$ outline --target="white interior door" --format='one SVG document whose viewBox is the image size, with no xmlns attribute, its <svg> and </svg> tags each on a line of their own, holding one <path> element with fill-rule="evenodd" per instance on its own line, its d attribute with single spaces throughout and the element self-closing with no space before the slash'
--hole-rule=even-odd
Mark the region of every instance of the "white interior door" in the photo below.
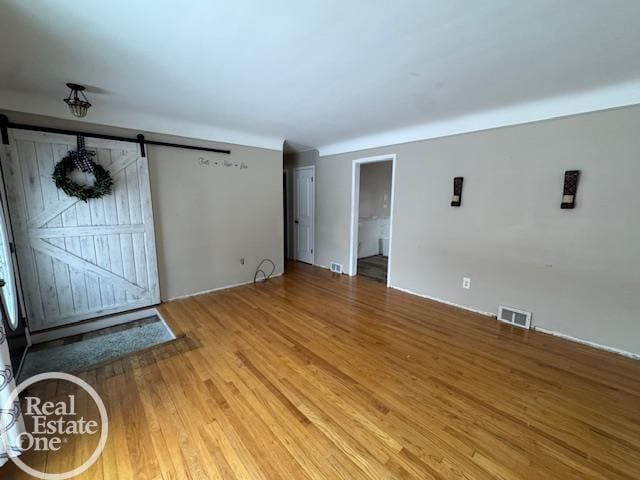
<svg viewBox="0 0 640 480">
<path fill-rule="evenodd" d="M 294 241 L 295 259 L 301 261 L 312 264 L 314 263 L 314 224 L 315 206 L 314 181 L 315 167 L 294 168 Z"/>
<path fill-rule="evenodd" d="M 147 160 L 139 155 L 138 146 L 132 143 L 86 138 L 86 148 L 97 152 L 94 160 L 109 170 L 114 180 L 113 193 L 105 197 L 84 202 L 57 189 L 51 177 L 55 164 L 71 150 L 75 150 L 76 139 L 72 136 L 15 130 L 10 130 L 10 144 L 2 149 L 2 166 L 7 189 L 9 209 L 14 232 L 28 318 L 31 330 L 36 331 L 84 320 L 95 317 L 159 303 L 159 294 L 153 221 Z"/>
</svg>

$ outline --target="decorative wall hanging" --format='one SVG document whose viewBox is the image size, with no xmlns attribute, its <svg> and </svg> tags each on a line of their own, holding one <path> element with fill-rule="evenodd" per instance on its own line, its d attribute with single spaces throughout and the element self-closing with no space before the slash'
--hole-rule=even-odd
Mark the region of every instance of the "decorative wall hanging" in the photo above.
<svg viewBox="0 0 640 480">
<path fill-rule="evenodd" d="M 65 84 L 70 88 L 69 96 L 63 101 L 68 105 L 69 109 L 74 116 L 80 118 L 85 117 L 91 105 L 84 93 L 85 88 L 84 86 L 72 83 Z"/>
<path fill-rule="evenodd" d="M 56 187 L 64 191 L 67 195 L 76 197 L 85 202 L 92 198 L 100 198 L 112 192 L 113 180 L 110 173 L 100 165 L 95 163 L 92 159 L 96 152 L 86 151 L 84 137 L 77 136 L 77 151 L 71 151 L 59 162 L 55 166 L 52 177 L 55 183 Z M 93 185 L 90 186 L 77 183 L 69 178 L 69 174 L 77 169 L 93 175 L 95 179 Z"/>
<path fill-rule="evenodd" d="M 453 195 L 451 203 L 451 207 L 461 207 L 462 190 L 463 182 L 463 177 L 455 177 L 453 181 Z"/>
<path fill-rule="evenodd" d="M 577 189 L 580 175 L 580 170 L 570 170 L 565 172 L 564 183 L 564 187 L 562 200 L 561 207 L 563 209 L 573 209 L 575 206 L 575 198 L 577 193 Z"/>
</svg>

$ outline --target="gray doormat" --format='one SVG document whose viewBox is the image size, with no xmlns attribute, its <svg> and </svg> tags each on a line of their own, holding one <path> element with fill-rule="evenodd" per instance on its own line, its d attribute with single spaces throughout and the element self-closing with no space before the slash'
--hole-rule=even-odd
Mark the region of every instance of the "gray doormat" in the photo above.
<svg viewBox="0 0 640 480">
<path fill-rule="evenodd" d="M 151 317 L 77 336 L 36 345 L 29 349 L 23 365 L 19 380 L 21 382 L 37 374 L 49 372 L 75 372 L 106 361 L 173 340 L 175 336 L 166 325 L 157 315 Z"/>
</svg>

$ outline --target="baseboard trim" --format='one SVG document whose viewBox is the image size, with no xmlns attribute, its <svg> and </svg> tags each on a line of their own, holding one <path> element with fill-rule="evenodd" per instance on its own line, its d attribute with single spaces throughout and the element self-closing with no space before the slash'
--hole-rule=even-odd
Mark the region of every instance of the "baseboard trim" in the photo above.
<svg viewBox="0 0 640 480">
<path fill-rule="evenodd" d="M 252 280 L 247 281 L 215 288 L 197 292 L 189 294 L 181 295 L 169 298 L 162 302 L 167 302 L 184 299 L 207 294 L 238 287 L 254 283 L 255 282 Z M 279 277 L 283 275 L 283 272 L 277 274 L 273 274 L 270 278 L 271 279 Z"/>
<path fill-rule="evenodd" d="M 560 338 L 587 346 L 619 355 L 636 360 L 640 360 L 640 354 L 634 353 L 585 340 L 562 333 L 536 326 L 532 326 L 532 330 Z M 475 309 L 461 305 L 428 295 L 416 293 L 410 290 L 395 286 L 392 285 L 391 288 L 413 295 L 431 300 L 468 311 L 481 314 L 489 317 L 496 318 L 496 314 Z"/>
<path fill-rule="evenodd" d="M 172 330 L 169 328 L 164 319 L 156 308 L 146 308 L 142 309 L 88 321 L 81 323 L 58 328 L 53 330 L 31 333 L 31 340 L 33 344 L 37 344 L 86 333 L 127 323 L 154 315 L 158 317 L 173 334 Z"/>
<path fill-rule="evenodd" d="M 559 332 L 536 326 L 532 327 L 535 331 L 553 336 L 577 343 L 601 350 L 616 354 L 636 360 L 640 360 L 640 354 L 627 351 L 613 347 L 611 347 L 586 340 L 575 337 Z"/>
<path fill-rule="evenodd" d="M 406 289 L 393 285 L 389 285 L 389 288 L 395 289 L 406 293 L 427 299 L 431 300 L 451 306 L 475 313 L 482 314 L 482 315 L 495 318 L 497 313 L 483 311 L 458 304 L 436 297 L 424 294 L 417 293 L 413 291 Z"/>
</svg>

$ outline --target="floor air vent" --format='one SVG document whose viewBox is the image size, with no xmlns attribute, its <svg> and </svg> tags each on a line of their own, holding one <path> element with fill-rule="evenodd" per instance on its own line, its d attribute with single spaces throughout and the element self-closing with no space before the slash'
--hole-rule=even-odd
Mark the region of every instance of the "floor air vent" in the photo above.
<svg viewBox="0 0 640 480">
<path fill-rule="evenodd" d="M 342 274 L 343 269 L 341 264 L 335 262 L 331 262 L 330 266 L 330 270 L 335 273 Z"/>
<path fill-rule="evenodd" d="M 523 328 L 528 329 L 530 328 L 531 318 L 531 312 L 524 311 L 510 307 L 500 305 L 499 308 L 497 318 L 501 321 L 516 326 Z"/>
</svg>

